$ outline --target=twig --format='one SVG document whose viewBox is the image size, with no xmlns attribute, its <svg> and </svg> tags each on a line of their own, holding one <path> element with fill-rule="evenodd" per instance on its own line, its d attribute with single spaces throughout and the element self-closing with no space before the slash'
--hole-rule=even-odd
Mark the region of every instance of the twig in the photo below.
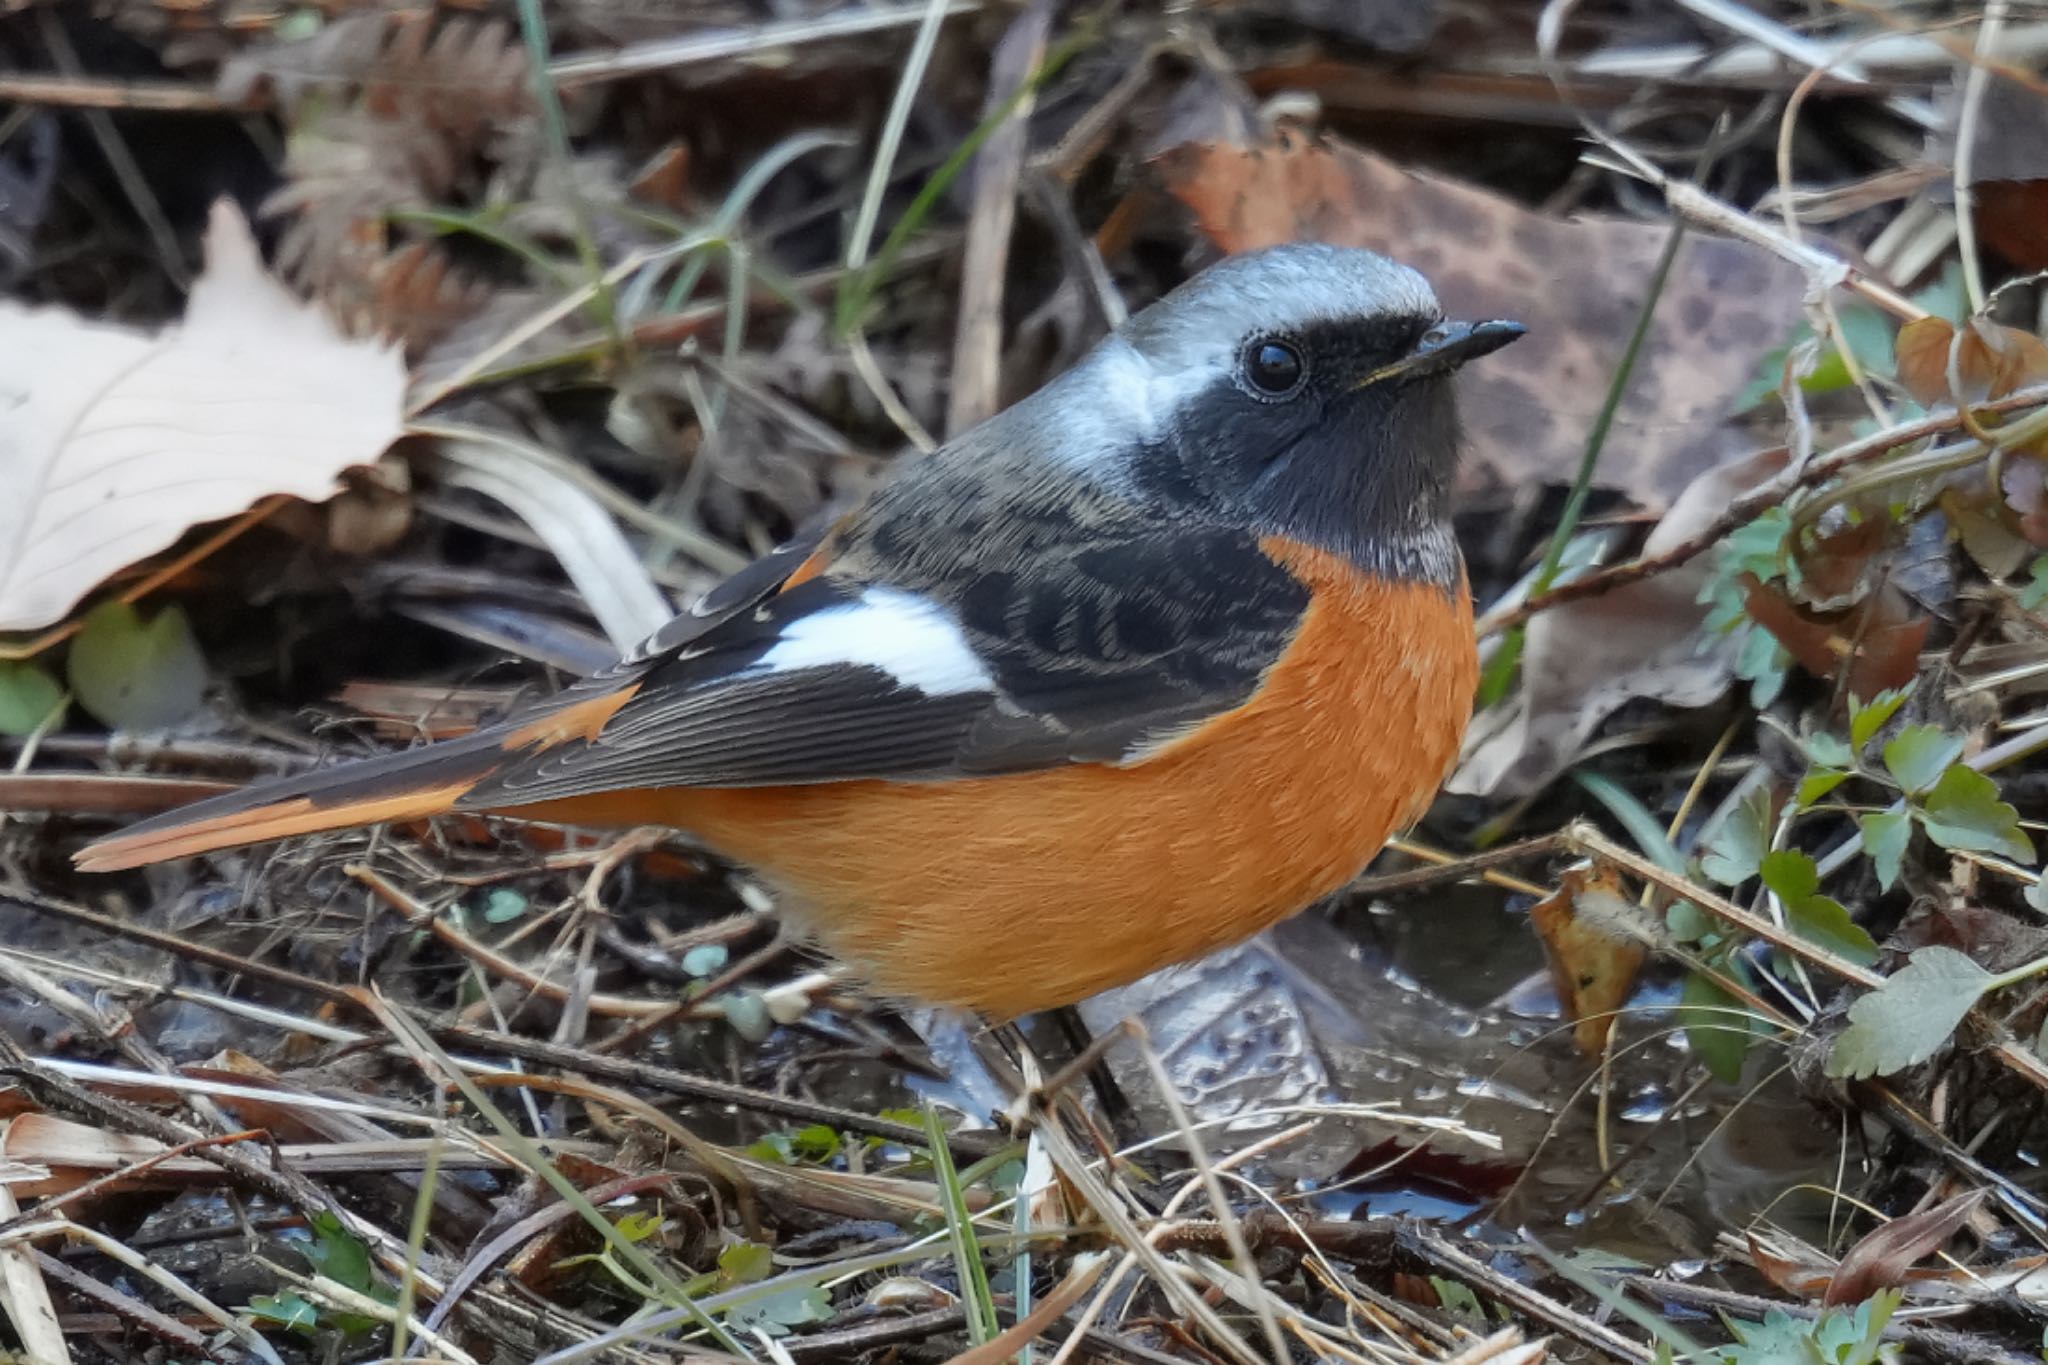
<svg viewBox="0 0 2048 1365">
<path fill-rule="evenodd" d="M 961 296 L 952 365 L 946 427 L 949 436 L 958 434 L 993 414 L 999 400 L 1002 300 L 1033 97 L 1025 84 L 1045 54 L 1053 17 L 1050 0 L 1033 0 L 1015 19 L 994 51 L 984 117 L 995 118 L 1014 97 L 1018 103 L 983 144 L 974 162 L 973 200 L 963 251 Z"/>
<path fill-rule="evenodd" d="M 176 236 L 146 178 L 105 108 L 87 107 L 81 113 L 127 198 L 144 226 L 158 254 L 160 266 L 180 289 L 189 289 L 193 278 Z M 78 57 L 61 20 L 52 9 L 38 10 L 41 34 L 52 57 L 69 77 L 82 75 Z"/>
<path fill-rule="evenodd" d="M 63 77 L 21 72 L 0 72 L 0 102 L 57 108 L 211 114 L 259 112 L 269 103 L 253 93 L 239 100 L 229 100 L 207 86 L 169 80 L 111 79 L 82 76 Z"/>
<path fill-rule="evenodd" d="M 624 47 L 611 53 L 554 60 L 547 70 L 562 89 L 655 72 L 669 72 L 741 57 L 759 58 L 805 44 L 866 36 L 914 26 L 926 15 L 927 6 L 911 4 L 872 8 L 855 7 L 823 17 L 654 40 Z M 984 0 L 946 0 L 940 17 L 950 18 L 982 9 Z"/>
<path fill-rule="evenodd" d="M 1963 424 L 1960 414 L 1949 412 L 1928 416 L 1846 444 L 1832 453 L 1809 461 L 1804 468 L 1790 468 L 1771 480 L 1733 499 L 1726 510 L 1704 529 L 1662 553 L 1597 570 L 1532 597 L 1512 609 L 1484 614 L 1476 628 L 1481 638 L 1522 623 L 1537 614 L 1568 602 L 1599 595 L 1618 587 L 1666 572 L 1689 562 L 1734 531 L 1799 490 L 1822 483 L 1846 469 L 1916 441 L 1955 430 Z M 1978 413 L 2005 412 L 2048 402 L 2048 385 L 2037 385 L 1975 407 Z"/>
<path fill-rule="evenodd" d="M 465 1026 L 437 1026 L 431 1035 L 449 1047 L 495 1054 L 637 1088 L 684 1096 L 695 1100 L 768 1114 L 800 1123 L 817 1124 L 878 1137 L 891 1142 L 920 1146 L 927 1140 L 921 1126 L 900 1123 L 840 1107 L 774 1093 L 635 1060 L 623 1059 L 521 1036 Z M 947 1143 L 970 1162 L 987 1155 L 1008 1140 L 991 1130 L 950 1132 Z"/>
<path fill-rule="evenodd" d="M 1807 1319 L 1817 1318 L 1823 1311 L 1818 1305 L 1760 1297 L 1704 1284 L 1632 1274 L 1621 1277 L 1620 1283 L 1655 1306 L 1674 1302 L 1700 1309 L 1757 1320 L 1775 1311 Z M 1992 1338 L 1952 1331 L 1896 1319 L 1885 1326 L 1883 1339 L 1910 1343 L 1918 1358 L 1955 1365 L 2037 1365 L 2040 1356 L 2013 1352 Z"/>
<path fill-rule="evenodd" d="M 1986 296 L 1974 217 L 1975 198 L 1973 176 L 1978 128 L 1999 40 L 2009 12 L 2009 0 L 1987 0 L 1978 28 L 1974 56 L 1970 63 L 1957 125 L 1953 170 L 1953 189 L 1959 251 L 1968 301 L 1973 312 L 1984 309 Z"/>
<path fill-rule="evenodd" d="M 1651 882 L 1700 908 L 1794 955 L 1868 991 L 1882 988 L 1887 978 L 1844 958 L 1826 946 L 1787 929 L 1663 868 L 1606 838 L 1591 825 L 1577 821 L 1561 832 L 1565 843 L 1583 853 L 1608 861 L 1642 880 Z M 2029 1048 L 2014 1040 L 2007 1029 L 1984 1012 L 1981 1005 L 1973 1007 L 1968 1016 L 1983 1037 L 1991 1041 L 1988 1049 L 2014 1074 L 2048 1092 L 2048 1066 Z"/>
<path fill-rule="evenodd" d="M 1520 1313 L 1601 1352 L 1634 1365 L 1651 1365 L 1653 1354 L 1639 1344 L 1525 1284 L 1492 1268 L 1488 1263 L 1462 1250 L 1436 1231 L 1416 1223 L 1400 1239 L 1398 1245 L 1442 1273 L 1478 1287 L 1482 1292 Z"/>
</svg>

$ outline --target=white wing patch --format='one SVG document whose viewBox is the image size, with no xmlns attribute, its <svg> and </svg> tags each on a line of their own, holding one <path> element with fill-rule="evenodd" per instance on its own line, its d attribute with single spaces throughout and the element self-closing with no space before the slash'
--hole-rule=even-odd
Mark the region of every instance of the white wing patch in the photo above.
<svg viewBox="0 0 2048 1365">
<path fill-rule="evenodd" d="M 944 610 L 916 594 L 872 585 L 853 603 L 820 611 L 789 622 L 780 638 L 753 667 L 753 671 L 784 672 L 836 666 L 866 666 L 886 672 L 898 683 L 936 697 L 993 689 L 992 675 Z"/>
</svg>

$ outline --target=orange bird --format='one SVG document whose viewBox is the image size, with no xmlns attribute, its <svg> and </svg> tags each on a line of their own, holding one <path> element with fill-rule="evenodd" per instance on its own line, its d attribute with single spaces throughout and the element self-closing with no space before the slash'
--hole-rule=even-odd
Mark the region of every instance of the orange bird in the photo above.
<svg viewBox="0 0 2048 1365">
<path fill-rule="evenodd" d="M 763 875 L 798 925 L 884 993 L 1008 1016 L 1069 1002 L 1246 937 L 1341 887 L 1428 804 L 1459 748 L 1477 675 L 1469 591 L 1447 513 L 1460 437 L 1452 372 L 1522 334 L 1517 323 L 1447 321 L 1420 274 L 1364 250 L 1297 244 L 1224 260 L 1136 316 L 1045 389 L 899 472 L 829 530 L 783 547 L 741 571 L 607 672 L 469 736 L 246 789 L 141 823 L 81 851 L 80 867 L 105 871 L 314 831 L 480 810 L 567 825 L 673 825 Z"/>
</svg>

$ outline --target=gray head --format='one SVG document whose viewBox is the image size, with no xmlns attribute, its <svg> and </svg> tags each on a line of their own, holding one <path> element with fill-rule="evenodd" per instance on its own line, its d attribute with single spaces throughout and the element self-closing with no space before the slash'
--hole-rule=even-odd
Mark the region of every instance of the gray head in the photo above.
<svg viewBox="0 0 2048 1365">
<path fill-rule="evenodd" d="M 1447 527 L 1448 499 L 1460 439 L 1452 377 L 1459 365 L 1497 349 L 1523 333 L 1515 322 L 1447 322 L 1428 282 L 1417 272 L 1367 250 L 1301 243 L 1242 255 L 1219 262 L 1132 319 L 1043 397 L 1068 408 L 1096 405 L 1079 419 L 1084 438 L 1067 455 L 1102 477 L 1159 494 L 1166 504 L 1338 552 L 1376 574 L 1451 583 L 1458 570 Z"/>
</svg>

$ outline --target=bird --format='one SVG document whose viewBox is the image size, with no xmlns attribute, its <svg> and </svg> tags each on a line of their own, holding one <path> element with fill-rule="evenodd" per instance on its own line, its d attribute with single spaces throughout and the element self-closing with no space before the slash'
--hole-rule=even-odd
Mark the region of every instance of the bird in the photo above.
<svg viewBox="0 0 2048 1365">
<path fill-rule="evenodd" d="M 77 866 L 102 872 L 315 832 L 474 811 L 574 826 L 672 826 L 759 876 L 789 922 L 883 998 L 957 1007 L 996 1021 L 1068 1004 L 1241 940 L 1339 890 L 1427 808 L 1460 750 L 1478 674 L 1469 585 L 1449 519 L 1460 437 L 1454 373 L 1524 334 L 1512 320 L 1450 321 L 1421 273 L 1364 248 L 1298 243 L 1224 257 L 1130 318 L 1046 386 L 924 456 L 908 459 L 849 512 L 751 562 L 613 666 L 468 735 L 251 786 L 146 820 L 79 850 Z"/>
</svg>

